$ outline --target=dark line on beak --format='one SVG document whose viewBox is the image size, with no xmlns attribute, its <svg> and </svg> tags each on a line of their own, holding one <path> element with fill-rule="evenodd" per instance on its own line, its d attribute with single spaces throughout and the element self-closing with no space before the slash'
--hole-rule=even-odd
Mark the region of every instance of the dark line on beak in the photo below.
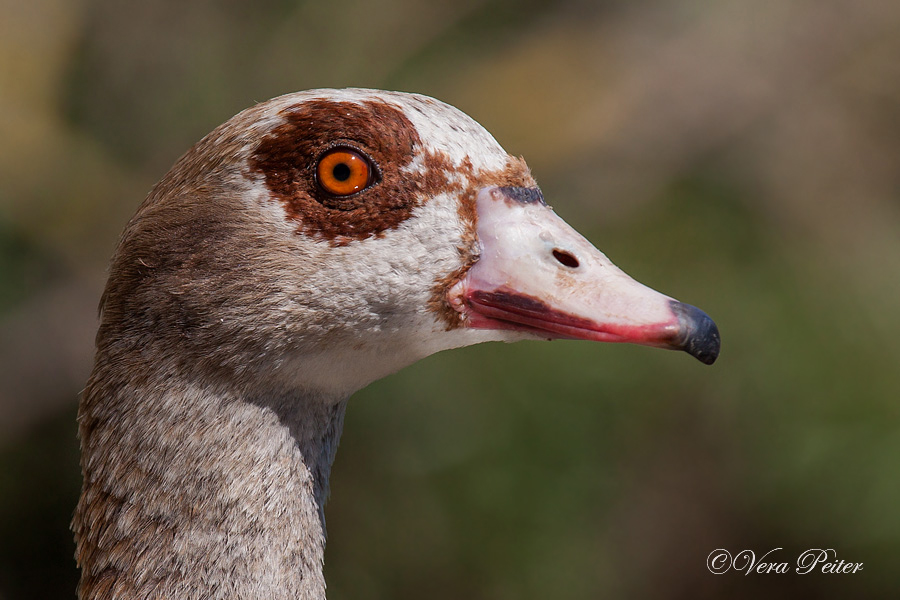
<svg viewBox="0 0 900 600">
<path fill-rule="evenodd" d="M 498 187 L 497 191 L 501 193 L 507 201 L 524 204 L 536 204 L 546 205 L 541 190 L 536 187 L 516 187 L 508 186 L 506 187 Z"/>
</svg>

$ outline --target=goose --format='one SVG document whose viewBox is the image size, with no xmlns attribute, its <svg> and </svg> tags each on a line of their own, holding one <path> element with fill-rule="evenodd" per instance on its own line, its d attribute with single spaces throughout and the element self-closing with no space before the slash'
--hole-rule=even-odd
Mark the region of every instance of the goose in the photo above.
<svg viewBox="0 0 900 600">
<path fill-rule="evenodd" d="M 184 154 L 150 192 L 124 230 L 113 256 L 101 301 L 94 367 L 80 399 L 78 415 L 83 489 L 73 520 L 81 599 L 325 599 L 323 560 L 328 482 L 349 396 L 369 383 L 438 351 L 489 341 L 572 339 L 633 343 L 682 350 L 710 365 L 720 352 L 719 332 L 707 314 L 635 282 L 552 211 L 523 160 L 509 155 L 484 128 L 456 108 L 422 95 L 359 89 L 299 91 L 255 105 L 216 128 Z"/>
</svg>

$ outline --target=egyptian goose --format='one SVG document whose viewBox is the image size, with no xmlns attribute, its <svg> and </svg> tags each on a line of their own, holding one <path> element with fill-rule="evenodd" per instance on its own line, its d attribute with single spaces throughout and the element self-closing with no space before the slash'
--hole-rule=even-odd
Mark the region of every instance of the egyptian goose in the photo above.
<svg viewBox="0 0 900 600">
<path fill-rule="evenodd" d="M 319 599 L 326 597 L 322 570 L 325 541 L 324 505 L 348 396 L 367 384 L 437 351 L 488 341 L 565 338 L 636 343 L 683 350 L 709 364 L 719 352 L 719 332 L 706 314 L 636 283 L 553 213 L 523 161 L 508 155 L 484 128 L 455 108 L 422 95 L 351 89 L 306 91 L 282 96 L 245 110 L 210 133 L 180 158 L 150 193 L 124 231 L 113 258 L 102 301 L 95 365 L 79 405 L 83 489 L 73 523 L 81 572 L 80 599 L 178 598 Z"/>
</svg>

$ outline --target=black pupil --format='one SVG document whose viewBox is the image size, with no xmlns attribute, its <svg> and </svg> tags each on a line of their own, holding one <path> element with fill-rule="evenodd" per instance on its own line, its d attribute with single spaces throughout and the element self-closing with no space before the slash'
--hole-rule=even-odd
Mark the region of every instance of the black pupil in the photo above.
<svg viewBox="0 0 900 600">
<path fill-rule="evenodd" d="M 350 166 L 346 163 L 340 163 L 335 165 L 332 173 L 335 179 L 342 182 L 348 180 L 351 174 L 351 170 Z"/>
</svg>

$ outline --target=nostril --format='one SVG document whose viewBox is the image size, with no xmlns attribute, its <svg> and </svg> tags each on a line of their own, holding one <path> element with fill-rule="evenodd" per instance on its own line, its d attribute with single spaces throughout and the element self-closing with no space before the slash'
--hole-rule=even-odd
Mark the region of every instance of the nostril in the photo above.
<svg viewBox="0 0 900 600">
<path fill-rule="evenodd" d="M 573 268 L 577 268 L 579 265 L 579 261 L 575 256 L 568 252 L 558 249 L 554 249 L 552 253 L 555 259 L 561 264 L 568 267 Z"/>
</svg>

